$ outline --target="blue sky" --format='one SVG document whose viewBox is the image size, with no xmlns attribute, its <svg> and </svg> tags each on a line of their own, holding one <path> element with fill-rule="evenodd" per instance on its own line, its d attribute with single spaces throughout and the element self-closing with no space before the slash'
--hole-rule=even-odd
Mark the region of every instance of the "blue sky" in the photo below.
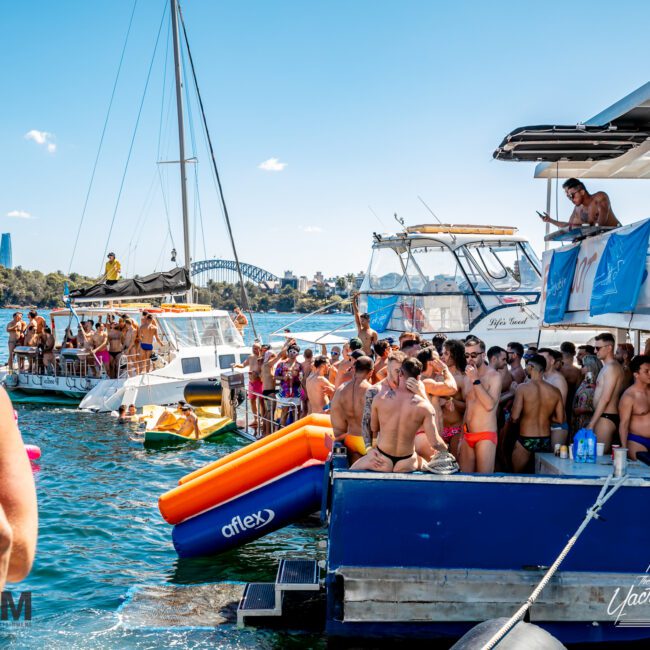
<svg viewBox="0 0 650 650">
<path fill-rule="evenodd" d="M 517 225 L 540 253 L 544 228 L 534 213 L 546 205 L 546 182 L 533 179 L 533 165 L 494 162 L 491 153 L 507 132 L 521 125 L 551 123 L 570 124 L 585 120 L 649 80 L 646 58 L 649 2 L 545 2 L 336 1 L 321 2 L 186 0 L 182 5 L 241 260 L 280 274 L 287 269 L 310 275 L 320 269 L 327 275 L 361 270 L 367 267 L 372 231 L 392 231 L 395 211 L 411 225 L 432 220 L 417 198 L 420 194 L 444 222 Z M 12 232 L 15 264 L 47 271 L 68 269 L 133 1 L 28 1 L 4 5 L 0 30 L 3 46 L 0 181 L 0 230 Z M 97 275 L 107 246 L 115 251 L 130 275 L 170 266 L 166 201 L 176 249 L 182 250 L 176 165 L 158 165 L 157 160 L 178 160 L 174 115 L 170 111 L 171 54 L 165 18 L 111 240 L 108 234 L 143 89 L 166 0 L 139 0 L 72 270 Z M 231 256 L 210 173 L 194 104 L 203 239 L 193 189 L 190 198 L 191 221 L 196 226 L 194 259 Z M 588 188 L 608 190 L 618 216 L 625 224 L 646 217 L 650 185 L 643 181 L 590 181 Z M 560 217 L 568 216 L 571 204 L 560 195 Z M 194 166 L 188 171 L 194 188 Z"/>
</svg>

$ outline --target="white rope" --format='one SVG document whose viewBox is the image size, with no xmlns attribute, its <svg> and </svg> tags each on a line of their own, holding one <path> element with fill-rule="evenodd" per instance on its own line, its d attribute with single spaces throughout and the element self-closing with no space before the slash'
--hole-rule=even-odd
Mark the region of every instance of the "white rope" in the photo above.
<svg viewBox="0 0 650 650">
<path fill-rule="evenodd" d="M 621 476 L 613 485 L 612 489 L 608 493 L 607 491 L 612 481 L 613 474 L 609 474 L 594 504 L 588 509 L 584 520 L 565 546 L 560 554 L 521 608 L 502 626 L 482 648 L 482 650 L 492 650 L 511 630 L 523 617 L 527 611 L 534 603 L 542 591 L 551 579 L 582 533 L 591 520 L 599 517 L 599 511 L 603 506 L 627 479 L 628 475 Z"/>
</svg>

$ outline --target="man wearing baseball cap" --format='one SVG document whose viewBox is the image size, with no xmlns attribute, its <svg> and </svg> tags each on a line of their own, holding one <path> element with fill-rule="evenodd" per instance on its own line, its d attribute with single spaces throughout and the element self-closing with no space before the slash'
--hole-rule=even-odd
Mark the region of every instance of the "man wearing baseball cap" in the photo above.
<svg viewBox="0 0 650 650">
<path fill-rule="evenodd" d="M 115 258 L 115 253 L 111 252 L 107 256 L 108 260 L 105 265 L 105 272 L 102 280 L 108 285 L 113 285 L 117 283 L 120 278 L 121 272 L 121 263 Z"/>
</svg>

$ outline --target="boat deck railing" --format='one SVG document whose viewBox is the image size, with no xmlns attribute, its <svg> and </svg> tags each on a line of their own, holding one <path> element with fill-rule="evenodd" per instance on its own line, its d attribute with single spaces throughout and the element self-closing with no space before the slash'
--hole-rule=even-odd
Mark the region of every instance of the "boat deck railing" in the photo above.
<svg viewBox="0 0 650 650">
<path fill-rule="evenodd" d="M 237 424 L 246 431 L 251 431 L 256 438 L 261 438 L 274 432 L 286 425 L 299 419 L 303 414 L 304 403 L 298 403 L 273 395 L 264 395 L 247 389 L 243 400 L 236 408 Z M 256 399 L 257 412 L 252 412 L 252 399 Z"/>
</svg>

